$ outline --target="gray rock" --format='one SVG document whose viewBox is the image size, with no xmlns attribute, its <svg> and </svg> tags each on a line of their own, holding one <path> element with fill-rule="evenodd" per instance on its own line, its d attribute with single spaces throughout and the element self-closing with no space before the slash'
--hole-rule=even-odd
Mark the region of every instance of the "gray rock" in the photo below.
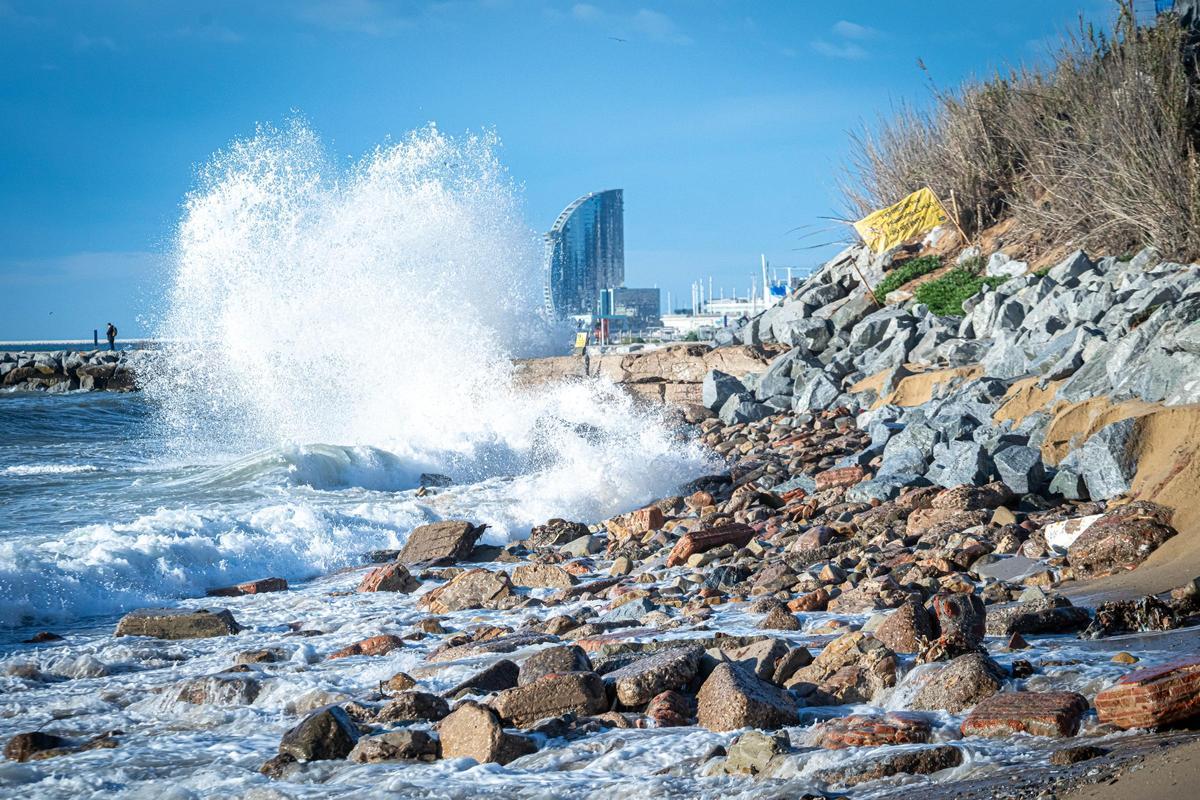
<svg viewBox="0 0 1200 800">
<path fill-rule="evenodd" d="M 1077 250 L 1068 256 L 1061 262 L 1048 271 L 1047 276 L 1064 286 L 1071 287 L 1078 285 L 1080 277 L 1093 270 L 1095 265 L 1082 250 Z"/>
<path fill-rule="evenodd" d="M 359 732 L 355 724 L 344 710 L 337 706 L 328 706 L 312 713 L 284 734 L 279 745 L 279 752 L 301 761 L 343 759 L 351 752 L 359 738 Z"/>
<path fill-rule="evenodd" d="M 798 379 L 796 386 L 796 392 L 792 410 L 798 412 L 817 411 L 826 409 L 831 407 L 841 393 L 837 385 L 827 376 L 822 372 L 814 371 L 802 385 Z"/>
<path fill-rule="evenodd" d="M 744 393 L 745 388 L 741 381 L 733 376 L 718 370 L 710 370 L 704 377 L 702 385 L 702 404 L 711 410 L 716 411 L 720 410 L 732 395 Z"/>
<path fill-rule="evenodd" d="M 146 636 L 169 640 L 203 638 L 237 634 L 241 628 L 227 609 L 186 609 L 148 608 L 131 612 L 121 617 L 113 636 Z"/>
<path fill-rule="evenodd" d="M 1126 493 L 1135 474 L 1137 466 L 1133 449 L 1135 444 L 1136 420 L 1126 419 L 1106 426 L 1089 438 L 1082 448 L 1079 460 L 1089 495 L 1093 500 L 1105 500 Z"/>
<path fill-rule="evenodd" d="M 982 653 L 972 652 L 953 659 L 944 666 L 937 668 L 916 693 L 909 705 L 912 710 L 944 710 L 954 714 L 973 706 L 983 699 L 1000 691 L 1006 676 L 1003 669 L 993 660 Z"/>
<path fill-rule="evenodd" d="M 1060 465 L 1049 485 L 1048 491 L 1052 494 L 1060 496 L 1068 500 L 1085 500 L 1089 499 L 1086 482 L 1082 473 L 1073 467 Z"/>
<path fill-rule="evenodd" d="M 926 486 L 931 484 L 921 475 L 903 474 L 882 474 L 872 479 L 860 482 L 846 490 L 846 499 L 851 502 L 869 503 L 872 499 L 884 502 L 898 497 L 902 490 L 908 487 Z"/>
<path fill-rule="evenodd" d="M 728 425 L 757 421 L 775 413 L 774 409 L 755 401 L 753 395 L 748 393 L 735 393 L 720 407 L 719 416 L 722 421 Z"/>
<path fill-rule="evenodd" d="M 999 478 L 1014 494 L 1021 495 L 1040 491 L 1045 481 L 1045 473 L 1040 453 L 1029 446 L 1011 446 L 1000 450 L 993 456 L 994 465 Z"/>
<path fill-rule="evenodd" d="M 927 475 L 933 482 L 944 487 L 951 488 L 964 484 L 981 484 L 987 482 L 993 470 L 993 466 L 984 447 L 975 442 L 955 441 L 946 446 L 944 457 L 937 462 Z"/>
<path fill-rule="evenodd" d="M 559 672 L 592 671 L 593 667 L 585 651 L 577 645 L 562 645 L 544 649 L 530 656 L 521 664 L 517 685 L 527 685 L 549 674 Z"/>
</svg>

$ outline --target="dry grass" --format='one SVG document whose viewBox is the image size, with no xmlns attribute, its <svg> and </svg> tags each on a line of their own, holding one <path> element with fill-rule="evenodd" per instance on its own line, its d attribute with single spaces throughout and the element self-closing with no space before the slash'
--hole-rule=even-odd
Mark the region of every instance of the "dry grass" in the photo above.
<svg viewBox="0 0 1200 800">
<path fill-rule="evenodd" d="M 1136 27 L 1129 2 L 1120 2 L 1120 18 L 1111 38 L 1085 28 L 1065 37 L 1047 69 L 1016 68 L 950 92 L 936 91 L 927 110 L 907 106 L 855 135 L 843 193 L 852 213 L 867 213 L 927 184 L 949 206 L 953 197 L 962 226 L 972 235 L 1011 215 L 1026 234 L 1047 242 L 1068 243 L 1114 254 L 1151 244 L 1167 255 L 1188 259 L 1200 255 L 1200 164 L 1196 158 L 1200 132 L 1198 46 L 1180 26 L 1165 18 L 1153 27 Z"/>
</svg>

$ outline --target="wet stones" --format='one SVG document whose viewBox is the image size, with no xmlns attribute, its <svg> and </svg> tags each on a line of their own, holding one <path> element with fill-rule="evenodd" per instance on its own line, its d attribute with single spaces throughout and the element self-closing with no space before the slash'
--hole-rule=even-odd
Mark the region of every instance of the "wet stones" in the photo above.
<svg viewBox="0 0 1200 800">
<path fill-rule="evenodd" d="M 503 765 L 519 757 L 536 751 L 536 745 L 524 735 L 505 733 L 498 714 L 491 708 L 469 701 L 460 704 L 452 713 L 442 720 L 438 728 L 442 757 L 447 759 L 456 758 L 471 758 L 480 763 L 494 762 Z"/>
<path fill-rule="evenodd" d="M 1171 512 L 1163 506 L 1143 501 L 1135 501 L 1104 514 L 1075 539 L 1068 548 L 1068 561 L 1079 577 L 1093 578 L 1133 569 L 1140 564 L 1156 549 L 1177 533 L 1169 524 Z"/>
<path fill-rule="evenodd" d="M 855 715 L 830 721 L 817 726 L 813 736 L 813 744 L 826 749 L 841 749 L 851 747 L 872 747 L 890 745 L 928 743 L 931 733 L 931 723 L 921 715 L 899 712 L 890 712 L 882 715 Z"/>
<path fill-rule="evenodd" d="M 788 734 L 781 732 L 769 735 L 756 730 L 750 730 L 738 737 L 729 748 L 727 756 L 718 769 L 726 774 L 754 776 L 769 774 L 781 755 L 787 754 L 791 749 Z"/>
<path fill-rule="evenodd" d="M 532 588 L 569 588 L 577 583 L 576 578 L 560 566 L 548 564 L 530 563 L 516 567 L 511 574 L 511 581 L 514 586 Z"/>
<path fill-rule="evenodd" d="M 787 682 L 787 686 L 797 686 L 803 695 L 807 688 L 798 684 L 813 684 L 807 690 L 814 695 L 815 704 L 836 704 L 868 702 L 883 689 L 895 686 L 897 665 L 895 653 L 871 635 L 856 631 L 848 633 L 829 643 L 809 666 L 797 670 Z"/>
<path fill-rule="evenodd" d="M 687 686 L 696 675 L 704 650 L 698 646 L 688 646 L 665 650 L 643 658 L 603 676 L 604 683 L 613 687 L 618 702 L 627 707 L 637 707 L 647 703 L 656 696 L 670 690 L 677 690 Z"/>
<path fill-rule="evenodd" d="M 393 592 L 410 593 L 420 588 L 420 582 L 412 576 L 404 565 L 399 563 L 391 563 L 372 570 L 363 579 L 357 588 L 356 592 Z"/>
<path fill-rule="evenodd" d="M 1119 679 L 1116 684 L 1100 692 L 1094 700 L 1100 721 L 1125 729 L 1151 727 L 1180 721 L 1200 715 L 1200 657 L 1189 657 L 1158 666 L 1134 671 Z"/>
<path fill-rule="evenodd" d="M 932 604 L 942 637 L 960 642 L 966 648 L 977 647 L 984 639 L 986 628 L 986 609 L 981 599 L 977 595 L 971 594 L 956 593 L 935 595 Z"/>
<path fill-rule="evenodd" d="M 444 718 L 450 711 L 447 701 L 437 695 L 418 691 L 405 691 L 396 695 L 382 708 L 375 714 L 374 721 L 391 723 L 421 721 L 435 721 Z"/>
<path fill-rule="evenodd" d="M 425 595 L 421 599 L 421 603 L 433 613 L 444 614 L 471 608 L 494 608 L 502 605 L 505 600 L 512 597 L 512 585 L 507 575 L 502 572 L 476 568 L 457 575 L 448 582 Z"/>
<path fill-rule="evenodd" d="M 1095 639 L 1122 633 L 1173 629 L 1179 626 L 1180 622 L 1173 607 L 1153 596 L 1146 596 L 1136 600 L 1124 600 L 1106 601 L 1097 606 L 1094 618 L 1081 637 Z"/>
<path fill-rule="evenodd" d="M 329 706 L 313 712 L 284 734 L 279 745 L 279 754 L 300 761 L 343 759 L 350 753 L 359 739 L 359 730 L 346 712 L 338 706 Z"/>
<path fill-rule="evenodd" d="M 847 786 L 851 786 L 900 774 L 926 775 L 959 766 L 963 759 L 961 750 L 953 745 L 941 745 L 869 757 L 815 773 L 813 777 L 826 783 Z"/>
<path fill-rule="evenodd" d="M 544 548 L 557 547 L 573 540 L 589 536 L 589 530 L 586 524 L 578 522 L 572 522 L 558 518 L 554 518 L 542 525 L 534 526 L 526 542 L 527 546 L 531 548 Z"/>
<path fill-rule="evenodd" d="M 466 559 L 487 526 L 477 526 L 465 521 L 456 520 L 439 522 L 421 526 L 413 530 L 397 558 L 401 564 L 408 565 L 426 562 L 452 563 Z"/>
<path fill-rule="evenodd" d="M 125 615 L 118 623 L 114 636 L 144 636 L 172 640 L 189 639 L 233 635 L 239 632 L 241 628 L 228 610 L 150 608 L 137 610 Z"/>
<path fill-rule="evenodd" d="M 440 749 L 438 741 L 425 732 L 418 730 L 403 730 L 378 735 L 361 737 L 347 756 L 348 760 L 357 763 L 372 763 L 392 761 L 434 761 L 440 757 Z"/>
<path fill-rule="evenodd" d="M 897 607 L 873 633 L 875 637 L 897 653 L 917 653 L 920 649 L 920 641 L 935 638 L 934 621 L 922 604 L 914 600 L 910 600 Z"/>
<path fill-rule="evenodd" d="M 560 645 L 541 650 L 530 656 L 521 664 L 516 685 L 529 685 L 550 674 L 565 672 L 592 672 L 593 667 L 588 656 L 582 648 L 577 645 Z"/>
<path fill-rule="evenodd" d="M 785 691 L 758 678 L 749 671 L 726 662 L 717 666 L 702 686 L 697 696 L 699 724 L 710 731 L 720 732 L 746 727 L 773 729 L 798 723 L 797 702 Z"/>
<path fill-rule="evenodd" d="M 210 589 L 206 591 L 206 596 L 218 596 L 231 597 L 272 592 L 285 591 L 289 588 L 287 582 L 284 578 L 272 577 L 241 583 L 233 586 Z"/>
<path fill-rule="evenodd" d="M 1066 597 L 1052 596 L 1043 599 L 993 606 L 988 609 L 985 628 L 989 636 L 1010 636 L 1014 634 L 1039 634 L 1072 632 L 1087 627 L 1090 618 L 1086 609 L 1072 605 Z"/>
<path fill-rule="evenodd" d="M 464 693 L 485 694 L 502 691 L 518 685 L 519 675 L 519 668 L 513 661 L 506 659 L 501 659 L 452 688 L 443 694 L 447 697 L 456 697 Z"/>
<path fill-rule="evenodd" d="M 262 686 L 254 675 L 243 672 L 229 672 L 184 680 L 178 686 L 176 701 L 192 704 L 225 705 L 248 705 L 254 701 L 261 692 Z"/>
<path fill-rule="evenodd" d="M 404 642 L 400 637 L 390 634 L 382 634 L 356 642 L 329 655 L 328 660 L 362 655 L 371 656 L 385 655 L 393 650 L 404 646 Z"/>
<path fill-rule="evenodd" d="M 696 703 L 684 695 L 676 691 L 665 691 L 651 699 L 645 711 L 647 717 L 654 721 L 655 727 L 682 727 L 696 724 Z"/>
<path fill-rule="evenodd" d="M 963 655 L 932 669 L 908 706 L 915 710 L 944 710 L 957 713 L 973 706 L 982 700 L 1000 691 L 1006 676 L 1002 667 L 989 657 L 981 653 L 976 652 Z"/>
<path fill-rule="evenodd" d="M 785 607 L 777 607 L 770 610 L 760 623 L 758 627 L 765 630 L 773 630 L 796 631 L 800 630 L 800 623 L 796 616 L 788 611 Z"/>
<path fill-rule="evenodd" d="M 684 534 L 672 549 L 667 560 L 667 566 L 677 566 L 687 562 L 691 556 L 728 544 L 743 548 L 754 538 L 755 532 L 748 524 L 733 523 Z"/>
<path fill-rule="evenodd" d="M 40 755 L 69 746 L 69 740 L 53 734 L 38 731 L 16 734 L 6 744 L 4 750 L 5 758 L 12 761 L 21 762 L 37 759 Z"/>
<path fill-rule="evenodd" d="M 1073 737 L 1078 731 L 1082 717 L 1089 707 L 1086 698 L 1075 692 L 1010 692 L 994 695 L 980 702 L 962 723 L 961 732 L 965 736 L 1003 737 L 1018 733 L 1049 737 Z"/>
<path fill-rule="evenodd" d="M 586 716 L 609 710 L 603 681 L 595 672 L 580 672 L 551 673 L 531 683 L 502 691 L 491 701 L 491 705 L 503 720 L 511 722 L 518 727 L 530 727 L 540 720 L 569 713 Z"/>
</svg>

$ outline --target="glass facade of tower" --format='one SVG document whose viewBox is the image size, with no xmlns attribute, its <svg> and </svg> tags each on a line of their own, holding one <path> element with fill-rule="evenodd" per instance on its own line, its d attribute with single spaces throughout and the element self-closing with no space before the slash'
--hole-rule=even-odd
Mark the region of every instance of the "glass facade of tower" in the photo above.
<svg viewBox="0 0 1200 800">
<path fill-rule="evenodd" d="M 545 238 L 546 284 L 546 302 L 550 312 L 557 317 L 594 313 L 601 290 L 622 286 L 624 278 L 623 203 L 622 190 L 617 189 L 587 194 L 568 206 L 559 216 Z"/>
</svg>

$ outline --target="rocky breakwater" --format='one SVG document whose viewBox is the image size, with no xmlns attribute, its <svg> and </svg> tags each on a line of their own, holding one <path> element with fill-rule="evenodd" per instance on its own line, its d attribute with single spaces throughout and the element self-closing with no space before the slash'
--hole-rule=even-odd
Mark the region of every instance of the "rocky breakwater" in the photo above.
<svg viewBox="0 0 1200 800">
<path fill-rule="evenodd" d="M 151 355 L 149 351 L 135 350 L 109 351 L 105 350 L 77 351 L 34 351 L 0 352 L 0 388 L 11 391 L 42 391 L 56 393 L 71 391 L 131 391 L 137 388 L 136 375 Z"/>
</svg>

